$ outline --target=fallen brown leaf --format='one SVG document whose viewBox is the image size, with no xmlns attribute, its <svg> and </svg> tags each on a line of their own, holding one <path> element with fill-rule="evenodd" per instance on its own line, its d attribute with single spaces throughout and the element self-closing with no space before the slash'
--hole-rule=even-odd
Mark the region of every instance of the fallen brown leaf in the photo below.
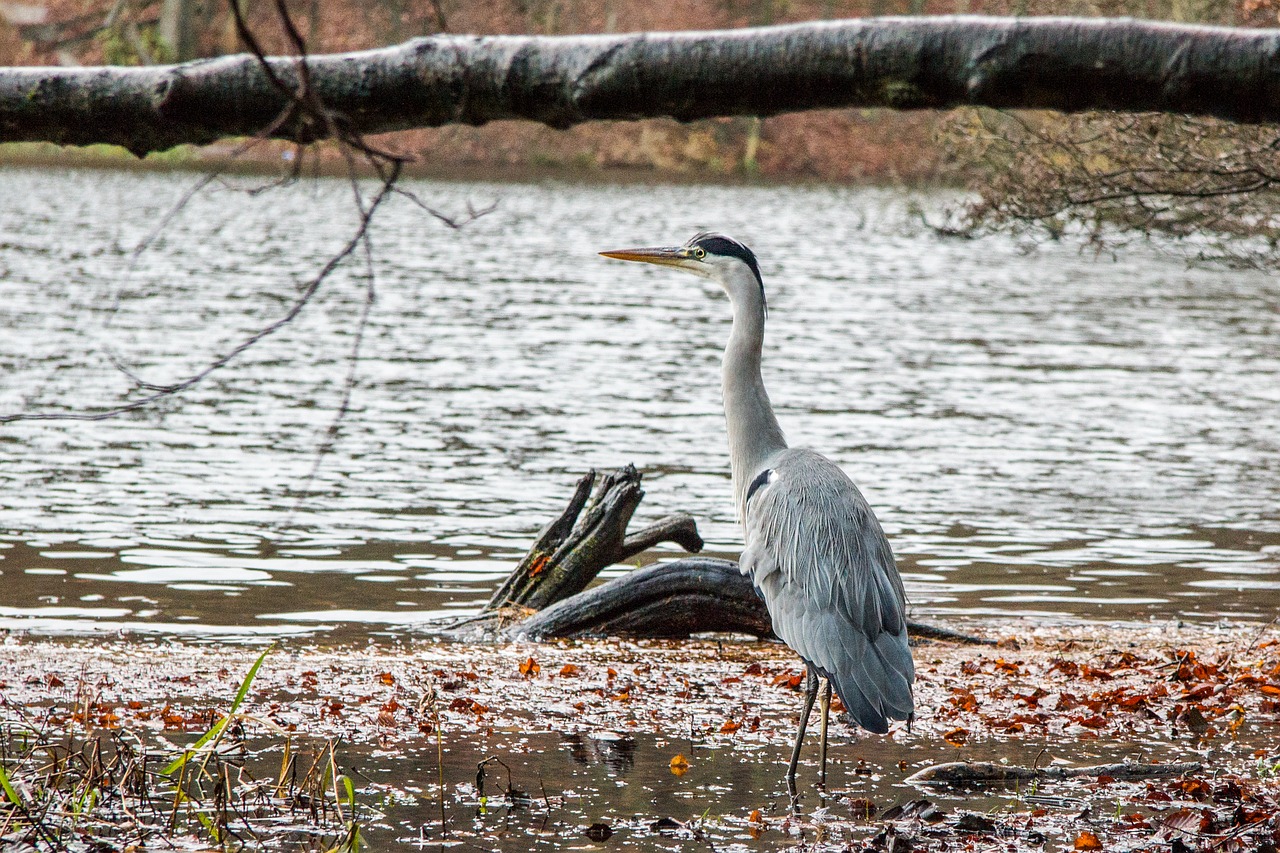
<svg viewBox="0 0 1280 853">
<path fill-rule="evenodd" d="M 1086 830 L 1079 833 L 1076 838 L 1073 845 L 1074 849 L 1080 851 L 1094 851 L 1102 849 L 1102 844 L 1095 834 Z"/>
</svg>

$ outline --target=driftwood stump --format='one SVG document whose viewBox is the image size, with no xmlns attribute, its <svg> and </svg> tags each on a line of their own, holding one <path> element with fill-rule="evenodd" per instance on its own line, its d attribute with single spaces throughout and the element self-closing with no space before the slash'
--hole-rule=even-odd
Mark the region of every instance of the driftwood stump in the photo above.
<svg viewBox="0 0 1280 853">
<path fill-rule="evenodd" d="M 535 542 L 513 571 L 496 590 L 485 609 L 491 611 L 504 607 L 519 606 L 538 610 L 580 592 L 606 567 L 626 560 L 664 541 L 673 541 L 691 553 L 700 551 L 704 543 L 697 531 L 695 519 L 684 513 L 669 516 L 627 537 L 625 530 L 644 494 L 640 487 L 641 476 L 633 466 L 629 465 L 604 476 L 592 491 L 598 473 L 593 469 L 580 480 L 566 509 L 540 532 Z"/>
<path fill-rule="evenodd" d="M 644 567 L 590 589 L 585 588 L 606 567 L 628 559 L 660 542 L 671 541 L 694 553 L 704 546 L 693 517 L 682 513 L 666 517 L 628 537 L 625 530 L 643 496 L 641 476 L 632 465 L 598 477 L 594 469 L 581 479 L 565 511 L 540 531 L 532 547 L 496 591 L 480 616 L 466 620 L 466 625 L 489 624 L 509 637 L 534 639 L 593 636 L 676 638 L 711 632 L 741 633 L 764 638 L 774 637 L 768 612 L 749 580 L 739 572 L 735 562 L 697 556 Z M 984 644 L 993 642 L 909 621 L 911 636 Z"/>
</svg>

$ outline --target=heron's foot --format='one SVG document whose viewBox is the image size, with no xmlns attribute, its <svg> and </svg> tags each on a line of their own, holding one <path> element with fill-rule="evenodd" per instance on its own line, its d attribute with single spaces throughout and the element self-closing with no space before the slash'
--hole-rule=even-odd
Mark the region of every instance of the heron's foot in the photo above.
<svg viewBox="0 0 1280 853">
<path fill-rule="evenodd" d="M 798 817 L 801 815 L 800 804 L 800 796 L 793 776 L 788 776 L 787 780 L 787 784 L 790 812 L 793 817 Z"/>
</svg>

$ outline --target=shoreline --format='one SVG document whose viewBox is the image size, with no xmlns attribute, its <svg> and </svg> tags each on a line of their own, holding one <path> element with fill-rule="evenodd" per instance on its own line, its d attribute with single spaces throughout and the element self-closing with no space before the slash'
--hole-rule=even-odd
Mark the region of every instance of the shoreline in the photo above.
<svg viewBox="0 0 1280 853">
<path fill-rule="evenodd" d="M 164 636 L 32 635 L 10 630 L 0 637 L 0 694 L 7 703 L 41 703 L 52 700 L 46 679 L 33 680 L 29 677 L 32 666 L 44 667 L 61 682 L 97 678 L 124 685 L 124 689 L 144 689 L 146 684 L 131 677 L 129 666 L 151 669 L 167 665 L 245 669 L 267 646 L 272 649 L 262 673 L 287 672 L 317 664 L 356 671 L 391 661 L 403 665 L 482 658 L 494 683 L 532 683 L 527 675 L 498 661 L 544 655 L 557 666 L 574 655 L 590 661 L 619 661 L 641 665 L 652 655 L 676 665 L 717 669 L 723 661 L 751 661 L 795 669 L 801 663 L 783 643 L 720 634 L 681 640 L 608 638 L 532 641 L 460 641 L 409 632 L 389 640 L 351 638 L 332 642 L 310 636 L 267 638 L 257 644 L 219 642 L 219 638 L 197 639 Z M 1073 655 L 1088 659 L 1139 653 L 1177 660 L 1182 651 L 1192 650 L 1198 660 L 1217 655 L 1220 669 L 1265 669 L 1265 677 L 1225 680 L 1256 689 L 1280 680 L 1280 625 L 1276 621 L 1205 624 L 1188 622 L 1035 624 L 986 619 L 947 624 L 996 644 L 979 646 L 929 639 L 912 640 L 920 687 L 927 695 L 917 698 L 918 708 L 936 709 L 940 703 L 930 696 L 938 671 L 962 661 L 977 662 L 1024 658 L 1019 674 L 998 665 L 994 669 L 1007 675 L 1033 676 L 1037 668 L 1046 668 L 1045 676 L 1061 670 L 1060 662 Z M 1280 687 L 1260 691 L 1264 696 L 1280 697 Z M 1130 662 L 1119 665 L 1118 670 L 1140 668 Z"/>
<path fill-rule="evenodd" d="M 962 182 L 941 180 L 907 180 L 885 177 L 852 180 L 840 180 L 815 176 L 794 176 L 615 166 L 597 167 L 571 164 L 533 164 L 427 163 L 419 161 L 405 164 L 402 178 L 453 183 L 531 184 L 557 182 L 593 185 L 648 186 L 840 187 L 909 191 L 963 190 Z M 185 147 L 140 159 L 118 147 L 62 148 L 49 143 L 0 143 L 0 168 L 55 169 L 87 169 L 122 172 L 207 174 L 214 169 L 220 174 L 281 178 L 287 173 L 284 147 L 277 147 L 281 158 L 256 156 L 228 160 L 222 152 L 229 147 L 223 142 L 200 148 Z M 324 152 L 305 166 L 298 178 L 346 178 L 346 166 Z M 374 178 L 373 170 L 361 169 L 360 178 Z"/>
<path fill-rule="evenodd" d="M 79 776 L 48 774 L 45 753 L 141 758 L 155 779 L 146 798 L 114 812 L 106 795 L 86 837 L 120 838 L 145 833 L 196 842 L 204 831 L 193 819 L 181 825 L 165 762 L 186 754 L 234 787 L 224 763 L 240 774 L 238 812 L 222 815 L 223 825 L 247 832 L 341 832 L 345 806 L 373 845 L 463 839 L 488 850 L 503 839 L 558 839 L 618 835 L 614 850 L 649 849 L 654 836 L 687 833 L 728 845 L 747 837 L 790 847 L 798 836 L 836 841 L 899 836 L 920 853 L 941 853 L 997 836 L 1008 853 L 1165 847 L 1187 825 L 1211 840 L 1225 835 L 1260 848 L 1280 830 L 1280 626 L 1151 626 L 1141 629 L 1041 626 L 982 648 L 927 640 L 915 648 L 917 720 L 875 737 L 833 722 L 832 789 L 816 788 L 817 735 L 805 743 L 801 811 L 790 811 L 780 785 L 804 682 L 797 657 L 782 644 L 761 642 L 596 640 L 481 645 L 413 640 L 395 648 L 292 644 L 268 652 L 254 678 L 245 678 L 261 650 L 167 642 L 34 640 L 11 635 L 0 642 L 0 740 L 10 756 L 6 773 L 27 791 L 83 793 Z M 991 781 L 963 789 L 910 777 L 965 761 L 973 772 L 1045 773 L 1030 784 Z M 329 766 L 331 783 L 308 786 L 301 773 L 285 774 L 295 754 L 301 769 Z M 200 753 L 183 753 L 201 733 L 226 732 Z M 255 794 L 276 790 L 274 812 Z M 355 777 L 355 786 L 342 795 L 336 779 Z M 291 804 L 313 803 L 310 820 Z M 154 813 L 146 827 L 134 817 Z"/>
</svg>

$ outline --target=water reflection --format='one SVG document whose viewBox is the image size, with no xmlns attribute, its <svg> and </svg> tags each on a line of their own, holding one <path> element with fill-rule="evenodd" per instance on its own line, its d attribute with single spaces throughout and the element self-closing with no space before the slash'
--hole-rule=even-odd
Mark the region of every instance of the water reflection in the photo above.
<svg viewBox="0 0 1280 853">
<path fill-rule="evenodd" d="M 563 741 L 575 763 L 584 767 L 602 765 L 615 774 L 625 777 L 635 764 L 636 750 L 636 741 L 634 737 L 604 730 L 585 733 L 570 733 L 563 736 Z"/>
<path fill-rule="evenodd" d="M 837 189 L 434 184 L 414 188 L 446 209 L 498 198 L 500 210 L 459 233 L 446 232 L 409 204 L 389 207 L 378 229 L 378 298 L 364 343 L 353 410 L 314 482 L 306 479 L 338 401 L 364 285 L 359 268 L 344 268 L 299 321 L 166 409 L 103 423 L 30 422 L 0 427 L 0 626 L 50 631 L 139 630 L 251 638 L 285 630 L 338 637 L 400 632 L 430 614 L 476 608 L 586 469 L 633 462 L 646 472 L 645 515 L 692 511 L 716 556 L 734 557 L 737 543 L 718 394 L 718 362 L 729 319 L 722 298 L 656 270 L 619 270 L 593 257 L 598 247 L 679 238 L 701 225 L 728 229 L 753 243 L 762 258 L 772 309 L 765 377 L 791 439 L 823 450 L 847 467 L 879 510 L 899 554 L 916 613 L 1067 618 L 1273 618 L 1280 584 L 1280 288 L 1265 275 L 1194 269 L 1139 248 L 1111 263 L 1056 244 L 1029 254 L 1009 239 L 946 240 L 913 225 L 897 192 Z M 117 403 L 130 389 L 108 354 L 153 382 L 173 381 L 275 316 L 321 259 L 346 240 L 352 218 L 345 186 L 324 180 L 253 198 L 223 189 L 200 196 L 132 267 L 127 253 L 188 186 L 188 176 L 0 169 L 0 366 L 0 410 L 83 411 Z M 769 229 L 756 231 L 757 210 L 770 210 Z"/>
</svg>

